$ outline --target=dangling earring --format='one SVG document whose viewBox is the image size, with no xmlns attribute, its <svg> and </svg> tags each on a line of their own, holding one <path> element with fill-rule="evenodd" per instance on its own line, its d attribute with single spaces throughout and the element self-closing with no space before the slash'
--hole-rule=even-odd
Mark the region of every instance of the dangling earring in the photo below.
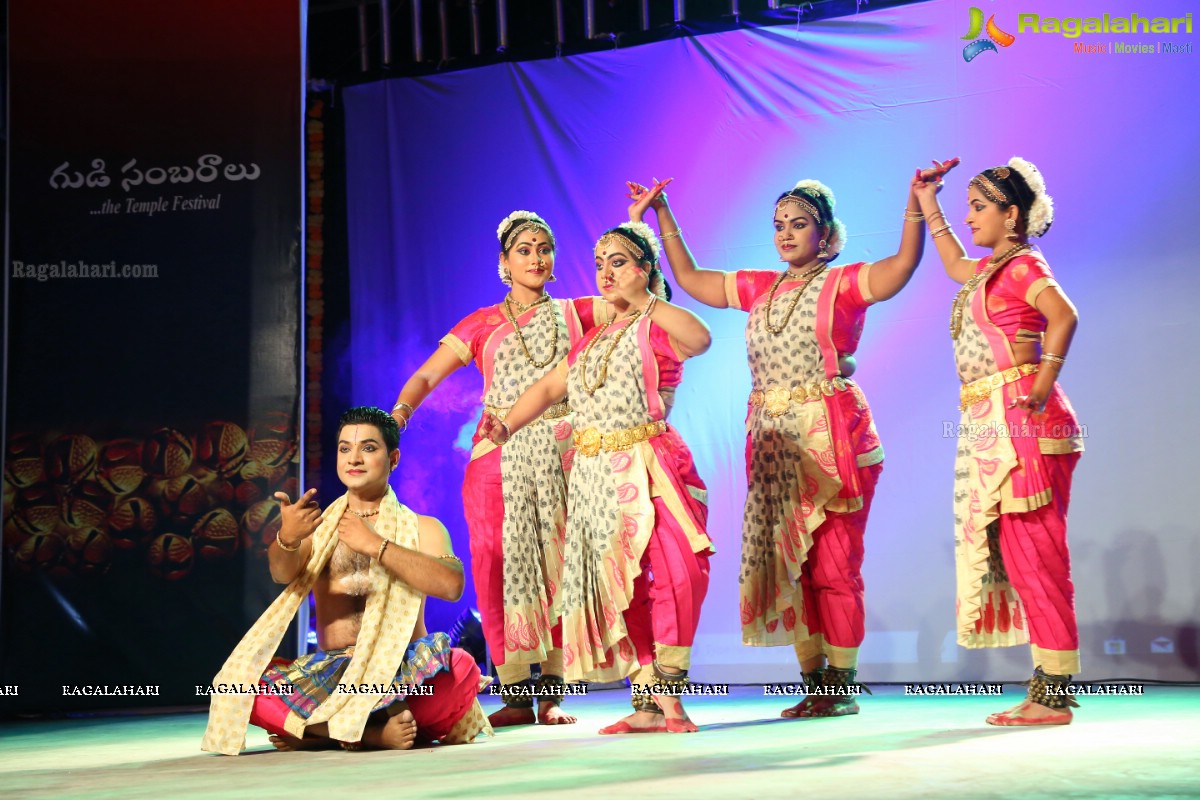
<svg viewBox="0 0 1200 800">
<path fill-rule="evenodd" d="M 550 282 L 554 282 L 558 279 L 556 277 L 552 272 L 545 282 L 549 283 Z"/>
<path fill-rule="evenodd" d="M 502 282 L 506 284 L 511 286 L 512 282 L 511 272 L 509 269 L 505 268 L 502 273 Z"/>
<path fill-rule="evenodd" d="M 821 260 L 828 261 L 831 257 L 828 251 L 828 242 L 824 239 L 819 240 L 819 249 L 816 257 Z"/>
<path fill-rule="evenodd" d="M 1005 221 L 1004 226 L 1008 233 L 1006 233 L 1006 239 L 1013 241 L 1017 240 L 1019 238 L 1016 232 L 1016 221 L 1010 218 Z"/>
</svg>

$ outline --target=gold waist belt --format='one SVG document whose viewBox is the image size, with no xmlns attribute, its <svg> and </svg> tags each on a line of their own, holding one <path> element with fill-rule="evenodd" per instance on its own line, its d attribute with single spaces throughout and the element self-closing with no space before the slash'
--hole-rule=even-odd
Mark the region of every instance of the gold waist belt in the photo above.
<svg viewBox="0 0 1200 800">
<path fill-rule="evenodd" d="M 566 416 L 571 413 L 571 409 L 567 401 L 562 401 L 550 407 L 541 415 L 541 419 L 546 420 L 558 419 Z M 505 419 L 511 408 L 502 408 L 489 405 L 485 405 L 485 412 L 489 413 L 501 420 Z"/>
<path fill-rule="evenodd" d="M 966 410 L 976 403 L 989 398 L 994 390 L 1038 371 L 1038 364 L 1027 364 L 1012 367 L 977 380 L 962 385 L 960 392 L 960 410 Z"/>
<path fill-rule="evenodd" d="M 853 382 L 840 376 L 833 378 L 814 382 L 806 386 L 798 386 L 793 388 L 773 387 L 765 390 L 757 389 L 751 392 L 749 401 L 752 406 L 763 406 L 768 417 L 778 417 L 786 413 L 791 403 L 801 403 L 818 400 L 823 396 L 832 396 L 839 391 L 844 391 L 853 386 Z"/>
<path fill-rule="evenodd" d="M 667 422 L 659 420 L 647 423 L 630 428 L 602 434 L 597 428 L 588 428 L 581 431 L 575 431 L 573 435 L 577 453 L 584 456 L 597 456 L 601 451 L 608 452 L 628 449 L 634 445 L 664 433 L 667 429 Z"/>
</svg>

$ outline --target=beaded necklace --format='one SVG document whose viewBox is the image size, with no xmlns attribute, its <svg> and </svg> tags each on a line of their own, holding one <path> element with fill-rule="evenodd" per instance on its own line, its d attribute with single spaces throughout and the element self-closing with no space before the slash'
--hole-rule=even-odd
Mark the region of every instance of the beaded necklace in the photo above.
<svg viewBox="0 0 1200 800">
<path fill-rule="evenodd" d="M 592 350 L 611 325 L 612 320 L 605 322 L 598 332 L 585 347 L 579 358 L 581 382 L 585 391 L 591 396 L 606 383 L 608 366 L 612 354 L 627 330 L 634 327 L 644 310 L 640 309 L 629 316 L 629 323 L 618 331 L 614 336 L 602 359 L 600 371 L 597 381 L 593 386 L 588 384 L 588 361 Z"/>
<path fill-rule="evenodd" d="M 825 269 L 825 264 L 821 263 L 796 279 L 804 281 L 803 286 L 795 292 L 790 302 L 782 322 L 777 326 L 773 325 L 770 318 L 774 299 L 777 289 L 790 273 L 786 270 L 781 273 L 774 282 L 769 292 L 764 323 L 768 332 L 774 335 L 779 335 L 786 327 L 800 300 L 815 276 Z"/>
<path fill-rule="evenodd" d="M 539 362 L 533 357 L 511 306 L 516 305 L 520 312 L 524 313 L 530 309 L 547 302 L 551 299 L 548 294 L 544 294 L 530 304 L 522 304 L 506 295 L 503 302 L 504 309 L 510 323 L 513 327 L 520 345 L 529 364 L 540 370 L 556 360 L 558 347 L 558 336 L 556 331 L 553 337 L 552 352 L 546 360 Z"/>
<path fill-rule="evenodd" d="M 1024 250 L 1031 250 L 1032 246 L 1026 243 L 1022 243 L 1014 246 L 998 256 L 989 257 L 989 267 L 983 271 L 971 276 L 958 292 L 953 300 L 949 326 L 952 340 L 957 340 L 962 333 L 963 317 L 971 293 L 1007 262 Z"/>
</svg>

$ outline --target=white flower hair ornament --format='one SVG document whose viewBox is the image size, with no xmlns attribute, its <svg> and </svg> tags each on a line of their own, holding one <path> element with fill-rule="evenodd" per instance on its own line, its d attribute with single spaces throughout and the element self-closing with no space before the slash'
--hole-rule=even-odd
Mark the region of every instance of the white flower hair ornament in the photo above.
<svg viewBox="0 0 1200 800">
<path fill-rule="evenodd" d="M 835 196 L 831 189 L 820 181 L 813 179 L 805 179 L 797 182 L 793 187 L 792 192 L 800 192 L 802 191 L 811 196 L 819 195 L 825 199 L 827 203 L 831 213 L 834 212 L 836 201 Z"/>
<path fill-rule="evenodd" d="M 660 258 L 661 250 L 661 245 L 658 239 L 649 225 L 644 222 L 636 222 L 630 221 L 620 225 L 619 227 L 633 232 L 648 244 L 651 250 L 652 262 L 657 264 Z"/>
<path fill-rule="evenodd" d="M 827 260 L 832 261 L 841 253 L 844 247 L 846 239 L 846 230 L 844 225 L 841 220 L 835 217 L 830 226 L 830 232 L 829 237 L 826 241 L 826 251 L 829 255 Z"/>
<path fill-rule="evenodd" d="M 1047 194 L 1045 180 L 1039 170 L 1029 161 L 1020 157 L 1015 156 L 1008 161 L 1009 167 L 1020 174 L 1030 189 L 1034 198 L 1026 214 L 1026 233 L 1034 237 L 1044 236 L 1052 224 L 1054 217 L 1054 200 Z"/>
<path fill-rule="evenodd" d="M 503 243 L 504 233 L 511 224 L 518 220 L 541 220 L 540 216 L 533 212 L 524 210 L 517 210 L 505 217 L 500 223 L 497 229 L 497 238 Z"/>
</svg>

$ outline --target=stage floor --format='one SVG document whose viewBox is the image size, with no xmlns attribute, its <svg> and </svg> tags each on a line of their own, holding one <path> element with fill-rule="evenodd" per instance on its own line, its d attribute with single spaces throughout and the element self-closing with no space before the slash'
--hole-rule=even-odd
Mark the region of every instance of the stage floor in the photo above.
<svg viewBox="0 0 1200 800">
<path fill-rule="evenodd" d="M 785 721 L 777 716 L 789 698 L 764 697 L 762 687 L 733 687 L 729 697 L 691 698 L 689 712 L 702 727 L 700 734 L 599 736 L 596 729 L 628 712 L 627 693 L 614 689 L 567 701 L 581 719 L 575 726 L 506 728 L 469 746 L 435 747 L 405 752 L 275 752 L 257 727 L 248 733 L 248 751 L 234 759 L 199 752 L 206 715 L 202 713 L 19 722 L 0 724 L 0 795 L 6 798 L 397 797 L 526 797 L 565 790 L 573 797 L 674 798 L 742 797 L 907 798 L 1179 798 L 1200 796 L 1200 688 L 1147 686 L 1143 697 L 1085 697 L 1072 726 L 1037 729 L 993 728 L 983 723 L 986 714 L 1017 703 L 1023 687 L 1006 686 L 1004 697 L 906 697 L 902 687 L 879 687 L 859 700 L 864 710 L 858 717 Z M 499 705 L 495 698 L 483 698 L 489 712 Z"/>
</svg>

